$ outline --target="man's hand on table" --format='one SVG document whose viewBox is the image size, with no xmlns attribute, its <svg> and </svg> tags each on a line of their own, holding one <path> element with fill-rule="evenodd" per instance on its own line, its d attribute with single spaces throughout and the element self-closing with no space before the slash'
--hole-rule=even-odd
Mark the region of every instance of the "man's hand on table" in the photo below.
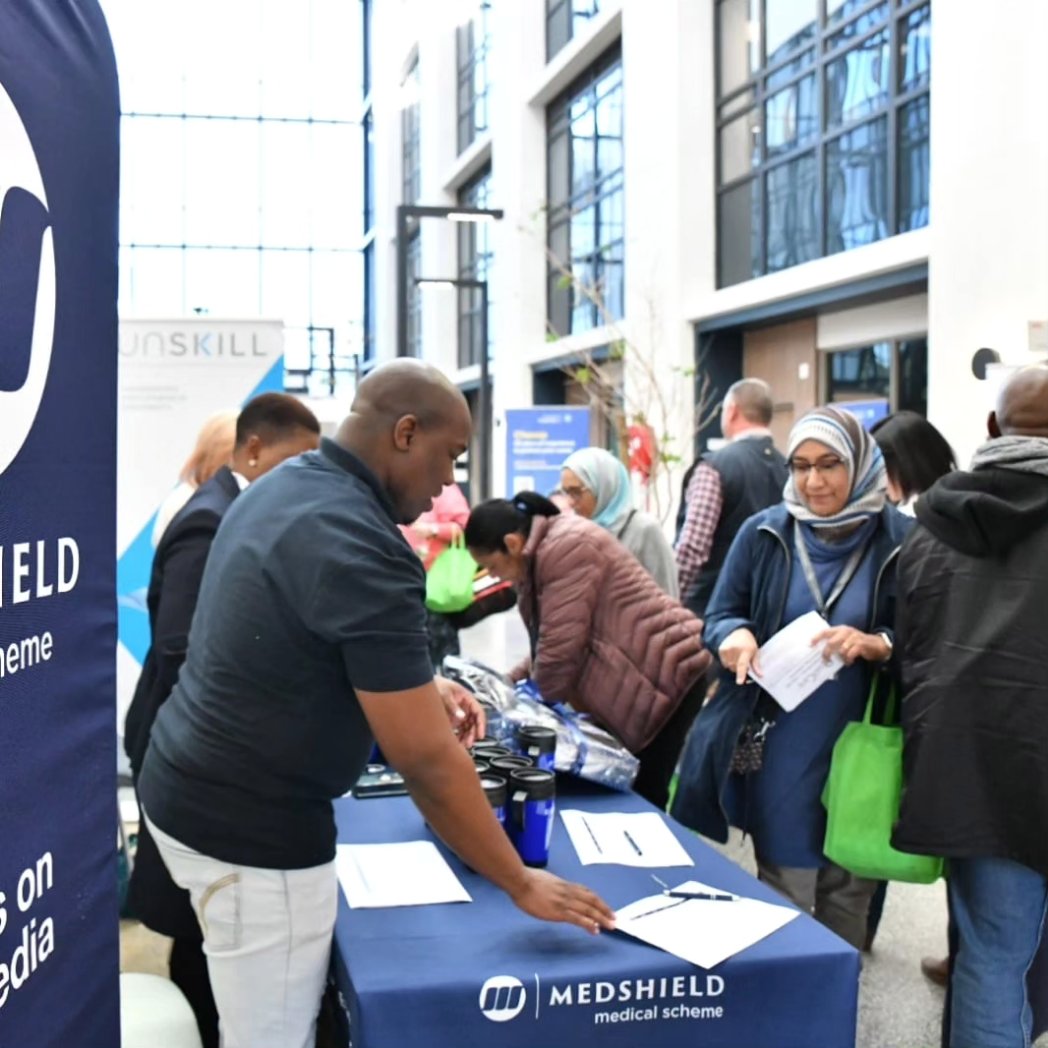
<svg viewBox="0 0 1048 1048">
<path fill-rule="evenodd" d="M 509 893 L 512 900 L 521 909 L 532 916 L 548 921 L 572 923 L 593 934 L 597 934 L 602 930 L 614 930 L 615 924 L 613 912 L 602 899 L 589 889 L 581 885 L 566 881 L 546 871 L 528 868 L 519 888 Z"/>
<path fill-rule="evenodd" d="M 437 676 L 434 680 L 455 736 L 464 747 L 469 748 L 480 738 L 484 736 L 486 729 L 486 719 L 482 706 L 469 690 L 456 682 Z"/>
</svg>

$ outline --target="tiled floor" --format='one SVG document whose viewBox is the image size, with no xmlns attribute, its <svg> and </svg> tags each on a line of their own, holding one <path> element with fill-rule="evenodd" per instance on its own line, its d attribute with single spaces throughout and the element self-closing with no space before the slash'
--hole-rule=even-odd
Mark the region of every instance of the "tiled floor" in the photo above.
<svg viewBox="0 0 1048 1048">
<path fill-rule="evenodd" d="M 942 954 L 946 941 L 946 912 L 943 883 L 929 886 L 891 884 L 880 932 L 872 954 L 865 958 L 861 983 L 857 1048 L 935 1048 L 939 1043 L 939 1025 L 944 992 L 928 983 L 918 970 L 921 956 Z M 527 652 L 527 636 L 515 611 L 486 621 L 462 635 L 464 653 L 480 658 L 495 668 L 505 669 Z M 166 974 L 168 941 L 132 921 L 121 922 L 121 970 Z M 752 852 L 748 845 L 736 836 L 722 850 L 752 872 Z M 1048 1035 L 1037 1042 L 1041 1048 L 1048 1048 Z"/>
</svg>

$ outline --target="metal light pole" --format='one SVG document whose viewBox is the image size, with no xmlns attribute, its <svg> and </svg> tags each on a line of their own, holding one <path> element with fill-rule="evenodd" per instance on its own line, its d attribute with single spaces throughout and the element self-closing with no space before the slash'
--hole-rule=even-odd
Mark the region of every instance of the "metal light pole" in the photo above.
<svg viewBox="0 0 1048 1048">
<path fill-rule="evenodd" d="M 477 222 L 502 220 L 504 214 L 503 210 L 452 206 L 402 205 L 396 209 L 396 277 L 397 357 L 408 356 L 407 323 L 408 282 L 407 267 L 407 248 L 409 237 L 409 222 L 413 219 L 434 218 L 459 222 Z"/>
<path fill-rule="evenodd" d="M 480 422 L 479 441 L 477 499 L 472 501 L 485 501 L 489 496 L 491 427 L 490 366 L 488 348 L 488 284 L 486 280 L 467 278 L 448 279 L 444 278 L 417 278 L 415 284 L 453 289 L 468 289 L 480 292 L 480 335 L 478 413 Z"/>
</svg>

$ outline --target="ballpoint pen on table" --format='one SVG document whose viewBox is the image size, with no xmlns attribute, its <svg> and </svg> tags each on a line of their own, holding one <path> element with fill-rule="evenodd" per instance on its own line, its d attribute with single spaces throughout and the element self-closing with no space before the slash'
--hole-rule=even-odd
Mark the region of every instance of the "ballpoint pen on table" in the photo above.
<svg viewBox="0 0 1048 1048">
<path fill-rule="evenodd" d="M 711 901 L 736 901 L 736 896 L 728 893 L 694 892 L 670 890 L 664 893 L 667 897 L 684 900 L 693 899 Z"/>
<path fill-rule="evenodd" d="M 694 891 L 685 891 L 672 889 L 669 885 L 652 873 L 652 879 L 663 888 L 663 894 L 668 897 L 682 900 L 695 899 L 710 901 L 735 901 L 737 897 L 729 893 Z"/>
<path fill-rule="evenodd" d="M 581 820 L 599 854 L 603 854 L 603 850 L 595 835 L 593 830 L 586 818 L 582 815 Z"/>
<path fill-rule="evenodd" d="M 643 856 L 643 851 L 628 831 L 624 829 L 623 833 L 626 839 L 636 853 L 638 855 Z"/>
</svg>

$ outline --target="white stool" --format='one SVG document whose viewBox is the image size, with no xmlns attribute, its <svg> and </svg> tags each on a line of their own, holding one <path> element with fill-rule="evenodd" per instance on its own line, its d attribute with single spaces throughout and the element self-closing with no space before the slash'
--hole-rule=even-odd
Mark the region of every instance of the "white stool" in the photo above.
<svg viewBox="0 0 1048 1048">
<path fill-rule="evenodd" d="M 168 979 L 157 975 L 141 973 L 120 973 L 121 1012 L 121 1048 L 203 1048 L 194 1014 L 191 1007 L 178 987 Z"/>
</svg>

